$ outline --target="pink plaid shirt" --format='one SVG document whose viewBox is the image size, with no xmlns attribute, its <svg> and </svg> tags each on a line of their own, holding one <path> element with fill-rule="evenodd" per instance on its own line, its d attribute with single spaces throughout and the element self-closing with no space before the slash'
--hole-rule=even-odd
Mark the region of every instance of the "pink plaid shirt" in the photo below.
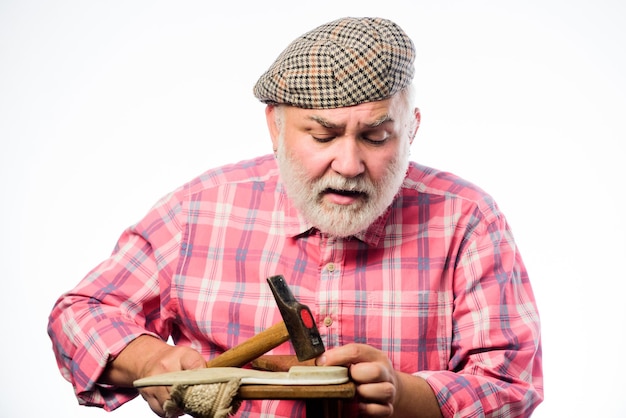
<svg viewBox="0 0 626 418">
<path fill-rule="evenodd" d="M 90 272 L 77 287 L 60 298 L 50 315 L 49 330 L 61 372 L 73 384 L 80 403 L 114 409 L 135 396 L 136 392 L 96 384 L 107 362 L 137 336 L 148 333 L 197 349 L 208 359 L 282 320 L 265 279 L 273 275 L 282 274 L 298 299 L 311 308 L 327 348 L 354 342 L 369 344 L 386 352 L 397 370 L 424 377 L 435 392 L 444 416 L 528 416 L 543 397 L 539 319 L 528 277 L 506 221 L 491 198 L 477 188 L 455 176 L 412 163 L 400 193 L 388 211 L 365 232 L 351 239 L 338 239 L 321 234 L 300 217 L 283 190 L 273 155 L 210 170 L 162 199 L 144 219 L 123 233 L 111 257 Z M 302 404 L 284 401 L 244 402 L 237 416 L 302 417 Z M 293 352 L 287 342 L 272 352 L 279 355 Z"/>
</svg>

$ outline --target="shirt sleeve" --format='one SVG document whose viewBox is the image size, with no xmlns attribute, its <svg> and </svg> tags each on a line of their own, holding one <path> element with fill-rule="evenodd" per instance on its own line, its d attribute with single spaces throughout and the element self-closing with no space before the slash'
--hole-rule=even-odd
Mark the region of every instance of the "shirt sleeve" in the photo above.
<svg viewBox="0 0 626 418">
<path fill-rule="evenodd" d="M 416 374 L 426 379 L 435 393 L 445 417 L 485 416 L 490 417 L 528 417 L 543 398 L 543 389 L 539 316 L 528 276 L 510 230 L 504 218 L 500 216 L 490 222 L 479 222 L 476 227 L 467 232 L 454 273 L 454 286 L 455 301 L 452 321 L 453 335 L 450 361 L 447 371 L 424 371 Z M 475 218 L 483 218 L 477 213 Z"/>
<path fill-rule="evenodd" d="M 101 384 L 97 382 L 108 362 L 115 358 L 131 341 L 141 335 L 147 334 L 166 340 L 170 333 L 168 317 L 169 285 L 176 263 L 181 232 L 177 216 L 180 206 L 171 195 L 158 203 L 142 221 L 125 231 L 120 238 L 111 256 L 88 274 L 75 288 L 61 296 L 55 304 L 49 318 L 48 329 L 59 368 L 64 378 L 71 382 L 80 404 L 102 407 L 107 410 L 113 410 L 136 396 L 138 392 L 131 388 L 117 388 Z"/>
</svg>

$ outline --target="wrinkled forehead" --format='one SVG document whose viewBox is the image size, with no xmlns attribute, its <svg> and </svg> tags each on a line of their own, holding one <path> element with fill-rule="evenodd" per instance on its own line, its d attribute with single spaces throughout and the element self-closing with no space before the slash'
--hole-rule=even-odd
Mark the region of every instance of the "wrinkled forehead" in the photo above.
<svg viewBox="0 0 626 418">
<path fill-rule="evenodd" d="M 283 118 L 287 123 L 312 124 L 329 129 L 344 129 L 348 127 L 364 129 L 371 129 L 404 121 L 407 113 L 405 103 L 400 95 L 396 94 L 391 98 L 349 106 L 325 109 L 310 109 L 287 105 L 279 105 Z"/>
</svg>

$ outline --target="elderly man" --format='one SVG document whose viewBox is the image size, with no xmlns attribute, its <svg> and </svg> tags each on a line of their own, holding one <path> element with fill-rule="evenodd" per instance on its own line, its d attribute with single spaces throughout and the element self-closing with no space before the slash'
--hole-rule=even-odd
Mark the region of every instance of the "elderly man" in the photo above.
<svg viewBox="0 0 626 418">
<path fill-rule="evenodd" d="M 409 161 L 409 148 L 421 122 L 412 91 L 414 45 L 395 23 L 381 18 L 343 18 L 318 27 L 293 41 L 259 80 L 253 91 L 263 103 L 275 154 L 212 169 L 164 197 L 143 219 L 123 233 L 113 254 L 58 300 L 50 316 L 49 329 L 61 371 L 72 382 L 79 402 L 111 410 L 138 395 L 131 383 L 139 378 L 165 372 L 203 367 L 206 361 L 279 321 L 280 315 L 264 279 L 283 274 L 298 299 L 311 308 L 328 351 L 315 360 L 317 365 L 345 365 L 357 387 L 355 407 L 362 416 L 428 417 L 433 416 L 528 416 L 543 398 L 539 320 L 529 280 L 507 222 L 492 199 L 480 189 L 455 176 Z M 302 417 L 303 407 L 296 401 L 246 401 L 237 413 L 241 416 Z M 167 386 L 140 389 L 153 411 L 161 415 L 169 393 Z M 282 344 L 273 354 L 291 354 L 290 344 Z"/>
</svg>

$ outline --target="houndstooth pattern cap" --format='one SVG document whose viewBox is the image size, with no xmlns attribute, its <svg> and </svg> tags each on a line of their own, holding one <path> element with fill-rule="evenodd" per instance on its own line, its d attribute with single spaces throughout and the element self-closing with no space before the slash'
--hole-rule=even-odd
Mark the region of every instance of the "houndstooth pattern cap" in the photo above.
<svg viewBox="0 0 626 418">
<path fill-rule="evenodd" d="M 286 104 L 308 109 L 323 109 L 343 107 L 389 98 L 410 84 L 414 74 L 415 49 L 412 41 L 400 27 L 390 20 L 379 18 L 358 18 L 346 17 L 320 26 L 294 40 L 259 79 L 254 88 L 254 94 L 260 101 L 270 104 Z"/>
</svg>

